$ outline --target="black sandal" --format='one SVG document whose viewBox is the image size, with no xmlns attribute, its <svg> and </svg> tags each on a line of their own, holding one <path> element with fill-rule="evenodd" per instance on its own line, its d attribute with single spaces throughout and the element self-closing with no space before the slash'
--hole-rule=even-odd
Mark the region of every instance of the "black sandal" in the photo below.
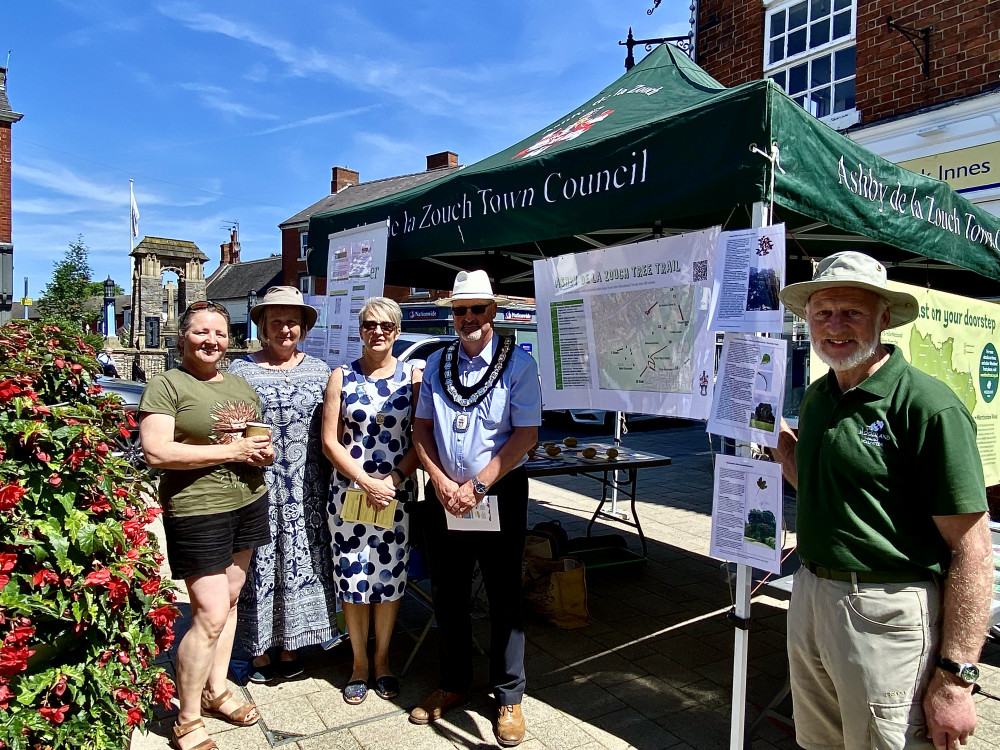
<svg viewBox="0 0 1000 750">
<path fill-rule="evenodd" d="M 343 690 L 343 698 L 346 703 L 353 705 L 359 705 L 366 699 L 368 691 L 367 681 L 363 680 L 354 680 L 347 683 Z"/>
</svg>

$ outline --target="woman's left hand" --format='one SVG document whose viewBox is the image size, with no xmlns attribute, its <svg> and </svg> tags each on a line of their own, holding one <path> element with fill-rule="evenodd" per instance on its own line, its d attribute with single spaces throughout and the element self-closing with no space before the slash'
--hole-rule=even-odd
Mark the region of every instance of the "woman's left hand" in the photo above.
<svg viewBox="0 0 1000 750">
<path fill-rule="evenodd" d="M 275 457 L 274 446 L 269 440 L 266 446 L 258 448 L 251 456 L 247 458 L 247 463 L 254 466 L 270 466 L 273 462 Z"/>
</svg>

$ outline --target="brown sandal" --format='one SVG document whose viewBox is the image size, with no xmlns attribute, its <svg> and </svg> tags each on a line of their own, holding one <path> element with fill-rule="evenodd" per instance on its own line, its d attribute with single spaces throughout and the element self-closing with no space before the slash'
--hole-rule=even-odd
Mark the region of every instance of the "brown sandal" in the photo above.
<svg viewBox="0 0 1000 750">
<path fill-rule="evenodd" d="M 222 694 L 210 699 L 203 691 L 201 703 L 202 714 L 216 718 L 236 726 L 245 727 L 252 726 L 260 720 L 260 716 L 254 703 L 244 702 L 235 710 L 227 714 L 220 710 L 222 705 L 229 700 L 235 700 L 233 694 L 227 689 Z"/>
<path fill-rule="evenodd" d="M 204 728 L 204 723 L 202 719 L 197 719 L 185 724 L 175 724 L 172 728 L 172 732 L 171 745 L 178 750 L 183 750 L 180 743 L 181 739 L 192 732 Z M 218 745 L 211 739 L 203 741 L 197 745 L 186 750 L 218 750 Z"/>
</svg>

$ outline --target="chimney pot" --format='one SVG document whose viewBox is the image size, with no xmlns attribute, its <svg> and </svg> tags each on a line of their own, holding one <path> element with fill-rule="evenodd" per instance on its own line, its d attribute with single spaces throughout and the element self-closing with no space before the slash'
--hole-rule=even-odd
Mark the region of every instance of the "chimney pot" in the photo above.
<svg viewBox="0 0 1000 750">
<path fill-rule="evenodd" d="M 426 156 L 427 171 L 450 167 L 457 167 L 459 163 L 458 155 L 450 150 Z"/>
<path fill-rule="evenodd" d="M 360 181 L 358 172 L 345 167 L 332 167 L 331 189 L 331 193 L 337 193 L 346 188 L 352 185 L 357 185 Z"/>
</svg>

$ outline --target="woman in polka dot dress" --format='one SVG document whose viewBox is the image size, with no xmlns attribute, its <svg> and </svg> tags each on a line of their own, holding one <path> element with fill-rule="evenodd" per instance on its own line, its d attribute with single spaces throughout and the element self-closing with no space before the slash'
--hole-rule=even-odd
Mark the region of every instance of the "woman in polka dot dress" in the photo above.
<svg viewBox="0 0 1000 750">
<path fill-rule="evenodd" d="M 335 468 L 330 495 L 329 506 L 337 594 L 341 602 L 354 655 L 352 676 L 344 689 L 344 701 L 355 705 L 366 698 L 370 674 L 367 650 L 370 612 L 375 614 L 374 690 L 382 699 L 398 696 L 399 685 L 388 664 L 389 643 L 405 586 L 409 547 L 409 501 L 416 496 L 416 483 L 411 477 L 419 462 L 411 441 L 411 423 L 422 372 L 393 358 L 392 347 L 400 332 L 401 310 L 395 302 L 382 296 L 369 299 L 358 316 L 363 349 L 361 358 L 334 371 L 328 383 L 324 407 L 323 446 Z M 395 498 L 399 500 L 390 529 L 342 519 L 346 491 L 359 488 L 365 492 L 368 505 L 379 511 Z"/>
</svg>

